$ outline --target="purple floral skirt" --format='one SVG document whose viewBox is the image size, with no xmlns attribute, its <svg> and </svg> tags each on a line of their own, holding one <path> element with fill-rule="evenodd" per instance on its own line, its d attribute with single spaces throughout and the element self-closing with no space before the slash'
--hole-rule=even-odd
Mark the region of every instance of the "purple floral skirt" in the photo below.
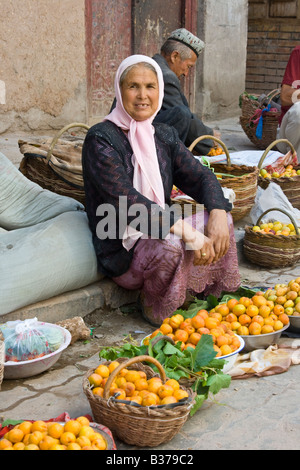
<svg viewBox="0 0 300 470">
<path fill-rule="evenodd" d="M 124 274 L 112 279 L 119 285 L 126 289 L 141 289 L 145 311 L 148 318 L 155 324 L 159 324 L 177 309 L 182 306 L 186 298 L 187 291 L 193 294 L 202 293 L 206 296 L 212 294 L 218 298 L 223 291 L 234 292 L 240 287 L 240 280 L 236 244 L 232 216 L 228 212 L 227 217 L 230 235 L 230 247 L 225 256 L 215 263 L 208 266 L 194 266 L 193 262 L 194 256 L 193 251 L 187 250 L 182 240 L 171 233 L 168 240 L 148 239 L 140 239 L 135 247 L 133 259 L 129 270 Z M 203 232 L 203 226 L 208 221 L 208 215 L 205 211 L 203 224 L 203 213 L 196 214 L 186 220 Z"/>
</svg>

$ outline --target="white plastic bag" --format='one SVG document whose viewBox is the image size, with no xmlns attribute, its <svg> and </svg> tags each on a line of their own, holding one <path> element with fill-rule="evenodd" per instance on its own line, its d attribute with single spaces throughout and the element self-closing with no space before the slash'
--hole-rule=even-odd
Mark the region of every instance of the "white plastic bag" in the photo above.
<svg viewBox="0 0 300 470">
<path fill-rule="evenodd" d="M 0 325 L 0 329 L 4 337 L 5 349 L 5 362 L 14 362 L 31 360 L 45 356 L 59 349 L 64 340 L 63 330 L 57 328 L 49 324 L 41 323 L 36 318 L 23 320 L 9 321 L 4 324 Z"/>
<path fill-rule="evenodd" d="M 229 200 L 229 202 L 232 204 L 232 208 L 234 208 L 234 203 L 236 199 L 236 195 L 233 189 L 224 187 L 222 187 L 222 190 L 225 198 Z"/>
<path fill-rule="evenodd" d="M 292 205 L 278 184 L 271 182 L 265 190 L 258 186 L 257 191 L 255 202 L 250 212 L 250 217 L 253 224 L 255 225 L 260 216 L 267 210 L 273 208 L 279 208 L 284 210 L 293 217 L 298 226 L 300 226 L 300 211 Z M 290 223 L 291 219 L 283 213 L 275 210 L 267 213 L 264 220 L 274 219 L 286 223 Z"/>
</svg>

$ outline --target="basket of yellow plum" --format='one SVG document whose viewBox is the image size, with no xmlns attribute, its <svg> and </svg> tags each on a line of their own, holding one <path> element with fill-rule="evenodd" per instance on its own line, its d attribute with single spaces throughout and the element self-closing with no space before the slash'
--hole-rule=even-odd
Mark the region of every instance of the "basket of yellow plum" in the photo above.
<svg viewBox="0 0 300 470">
<path fill-rule="evenodd" d="M 142 355 L 134 358 L 120 358 L 116 361 L 107 361 L 100 364 L 95 370 L 91 369 L 86 373 L 83 383 L 83 388 L 96 421 L 110 428 L 119 439 L 128 444 L 140 447 L 154 447 L 170 440 L 177 434 L 188 418 L 195 394 L 191 389 L 181 385 L 175 380 L 168 378 L 162 365 L 155 358 L 148 355 Z M 155 373 L 154 369 L 144 363 L 151 363 L 158 369 L 159 374 Z"/>
<path fill-rule="evenodd" d="M 261 266 L 273 268 L 291 266 L 297 263 L 300 259 L 300 235 L 298 226 L 292 216 L 282 209 L 276 208 L 271 208 L 264 212 L 259 218 L 254 226 L 246 226 L 243 244 L 243 249 L 245 257 L 253 263 Z M 278 211 L 283 213 L 289 217 L 291 223 L 286 223 L 275 220 L 271 220 L 261 223 L 265 215 L 272 211 Z"/>
<path fill-rule="evenodd" d="M 231 162 L 229 151 L 224 143 L 216 137 L 209 135 L 203 135 L 194 140 L 188 149 L 192 152 L 196 144 L 201 141 L 209 138 L 218 144 L 217 150 L 221 146 L 226 156 L 226 164 L 216 162 L 210 164 L 210 167 L 215 174 L 220 183 L 223 188 L 227 188 L 233 190 L 235 194 L 234 206 L 231 212 L 234 221 L 238 221 L 247 215 L 250 211 L 255 201 L 257 190 L 259 170 L 256 166 L 238 165 Z M 211 155 L 214 156 L 215 151 L 211 151 Z"/>
<path fill-rule="evenodd" d="M 282 190 L 290 202 L 295 208 L 300 209 L 300 166 L 298 163 L 297 154 L 292 144 L 287 139 L 279 139 L 270 145 L 263 154 L 258 164 L 259 173 L 258 180 L 258 184 L 261 188 L 265 189 L 269 186 L 270 182 L 273 182 L 280 186 Z M 290 146 L 290 151 L 289 164 L 284 165 L 284 164 L 278 166 L 274 168 L 270 165 L 263 168 L 262 166 L 265 159 L 271 149 L 279 142 L 283 142 Z"/>
</svg>

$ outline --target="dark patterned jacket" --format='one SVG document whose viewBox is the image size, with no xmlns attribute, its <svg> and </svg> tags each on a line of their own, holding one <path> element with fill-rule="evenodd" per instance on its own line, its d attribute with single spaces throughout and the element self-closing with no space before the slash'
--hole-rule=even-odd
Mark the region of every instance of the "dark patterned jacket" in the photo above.
<svg viewBox="0 0 300 470">
<path fill-rule="evenodd" d="M 174 185 L 193 198 L 200 204 L 204 204 L 208 212 L 215 208 L 230 211 L 232 207 L 228 200 L 224 198 L 222 188 L 212 171 L 200 163 L 189 151 L 180 140 L 176 130 L 164 124 L 155 124 L 155 138 L 158 160 L 165 193 L 166 210 L 155 204 L 137 191 L 133 186 L 133 179 L 132 150 L 127 137 L 121 129 L 109 121 L 92 126 L 86 136 L 83 147 L 82 156 L 83 174 L 86 198 L 86 209 L 93 238 L 94 247 L 97 255 L 99 271 L 110 277 L 118 276 L 126 272 L 130 265 L 133 254 L 134 248 L 128 252 L 122 245 L 122 236 L 118 236 L 120 229 L 119 219 L 125 220 L 125 225 L 130 223 L 135 219 L 136 215 L 129 216 L 126 211 L 120 214 L 122 210 L 119 197 L 125 196 L 128 208 L 134 204 L 141 204 L 146 207 L 149 222 L 144 233 L 151 234 L 151 224 L 156 223 L 159 227 L 158 237 L 163 239 L 169 232 L 170 228 L 180 215 L 167 207 L 171 205 L 171 192 Z M 116 229 L 110 238 L 102 239 L 97 236 L 97 225 L 104 223 L 107 215 L 102 213 L 103 204 L 109 204 L 116 212 Z"/>
</svg>

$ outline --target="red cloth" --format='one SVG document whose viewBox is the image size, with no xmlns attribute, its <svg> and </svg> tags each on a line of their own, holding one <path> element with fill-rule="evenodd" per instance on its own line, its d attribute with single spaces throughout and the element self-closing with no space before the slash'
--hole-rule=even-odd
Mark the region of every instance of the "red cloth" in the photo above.
<svg viewBox="0 0 300 470">
<path fill-rule="evenodd" d="M 296 80 L 300 80 L 300 46 L 296 46 L 293 50 L 290 56 L 285 72 L 281 85 L 287 85 L 291 86 Z M 279 119 L 279 123 L 280 125 L 284 116 L 291 106 L 281 106 L 281 115 Z M 296 87 L 298 90 L 300 87 L 300 83 Z"/>
<path fill-rule="evenodd" d="M 282 173 L 284 172 L 287 165 L 297 166 L 298 162 L 297 153 L 292 154 L 291 150 L 285 155 L 283 156 L 278 158 L 275 162 L 265 167 L 268 173 L 272 174 L 274 172 Z"/>
<path fill-rule="evenodd" d="M 111 438 L 112 439 L 113 449 L 111 450 L 117 450 L 117 449 L 112 433 L 109 428 L 101 424 L 93 422 L 92 418 L 89 414 L 85 415 L 89 420 L 91 422 L 92 422 L 95 427 L 103 431 L 108 434 Z M 68 413 L 66 412 L 65 412 L 58 416 L 58 417 L 46 420 L 43 421 L 47 422 L 63 422 L 63 423 L 68 421 L 71 419 Z M 11 429 L 15 426 L 13 425 L 8 425 L 3 427 L 0 422 L 0 439 Z M 29 420 L 29 419 L 25 421 L 35 422 L 33 421 L 35 420 Z M 20 419 L 20 423 L 24 420 Z"/>
</svg>

